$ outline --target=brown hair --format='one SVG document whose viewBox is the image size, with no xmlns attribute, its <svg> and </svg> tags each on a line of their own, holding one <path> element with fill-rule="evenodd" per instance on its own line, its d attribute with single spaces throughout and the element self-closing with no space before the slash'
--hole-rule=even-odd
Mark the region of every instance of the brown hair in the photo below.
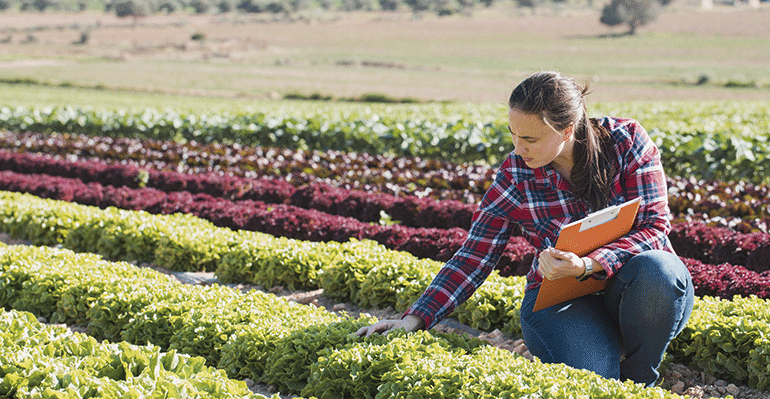
<svg viewBox="0 0 770 399">
<path fill-rule="evenodd" d="M 584 98 L 588 91 L 588 87 L 579 85 L 572 79 L 555 72 L 539 72 L 530 76 L 519 84 L 513 91 L 509 99 L 509 107 L 525 113 L 537 115 L 546 123 L 556 130 L 566 129 L 570 124 L 574 124 L 575 143 L 573 149 L 574 164 L 569 175 L 577 198 L 588 201 L 591 211 L 600 210 L 608 205 L 611 186 L 616 169 L 613 159 L 614 145 L 608 130 L 599 124 L 597 119 L 588 118 Z"/>
</svg>

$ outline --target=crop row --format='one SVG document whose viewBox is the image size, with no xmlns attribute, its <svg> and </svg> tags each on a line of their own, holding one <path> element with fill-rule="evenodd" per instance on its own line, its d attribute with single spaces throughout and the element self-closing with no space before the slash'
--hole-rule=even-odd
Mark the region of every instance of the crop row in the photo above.
<svg viewBox="0 0 770 399">
<path fill-rule="evenodd" d="M 43 346 L 44 354 L 55 359 L 56 365 L 74 363 L 81 358 L 89 361 L 79 376 L 94 368 L 110 381 L 163 375 L 163 368 L 190 369 L 203 368 L 202 357 L 233 378 L 249 378 L 306 396 L 325 398 L 401 398 L 407 393 L 414 398 L 479 398 L 520 397 L 547 391 L 552 398 L 572 398 L 575 392 L 584 392 L 592 397 L 673 398 L 677 396 L 661 389 L 604 379 L 593 373 L 562 365 L 531 362 L 518 355 L 489 345 L 483 341 L 465 336 L 427 331 L 408 333 L 402 331 L 362 338 L 350 334 L 373 319 L 354 319 L 336 316 L 311 306 L 294 304 L 256 290 L 246 294 L 221 286 L 179 286 L 160 276 L 129 280 L 131 265 L 113 263 L 63 250 L 40 248 L 7 248 L 0 251 L 0 276 L 11 283 L 3 285 L 0 305 L 37 311 L 41 300 L 26 293 L 24 287 L 44 293 L 45 308 L 86 321 L 92 334 L 106 338 L 100 331 L 110 331 L 128 341 L 147 346 L 137 349 L 127 344 L 97 344 L 93 338 L 38 325 L 32 315 L 15 312 L 0 312 L 0 325 L 7 324 L 11 333 L 0 349 L 8 352 L 21 348 L 20 353 L 39 353 L 32 342 Z M 14 362 L 20 355 L 13 353 L 8 359 L 2 358 L 17 375 L 35 367 L 42 355 Z M 64 375 L 63 384 L 53 381 L 59 374 L 57 368 L 47 380 L 32 379 L 39 389 L 49 385 L 51 392 L 70 381 Z M 182 358 L 172 352 L 161 354 L 165 348 L 201 357 Z M 21 378 L 9 378 L 6 374 L 5 383 L 12 389 Z M 186 387 L 182 378 L 178 387 Z"/>
<path fill-rule="evenodd" d="M 98 397 L 115 399 L 133 397 L 240 398 L 257 399 L 265 396 L 251 393 L 244 382 L 229 379 L 223 371 L 205 365 L 204 359 L 176 353 L 176 351 L 161 353 L 157 346 L 137 346 L 122 342 L 118 343 L 98 342 L 92 337 L 79 333 L 73 333 L 65 327 L 41 324 L 31 312 L 6 311 L 0 306 L 0 396 L 4 398 L 65 398 L 74 399 Z"/>
<path fill-rule="evenodd" d="M 296 186 L 312 182 L 322 182 L 343 188 L 382 192 L 394 195 L 419 195 L 433 198 L 458 200 L 468 203 L 478 202 L 494 176 L 495 170 L 486 164 L 456 163 L 432 159 L 414 158 L 329 150 L 325 151 L 267 147 L 253 147 L 236 144 L 181 142 L 131 138 L 117 138 L 79 134 L 52 134 L 0 131 L 0 147 L 19 152 L 43 153 L 65 157 L 75 156 L 83 160 L 89 159 L 136 164 L 145 168 L 160 170 L 172 170 L 193 174 L 216 172 L 251 178 L 281 178 Z"/>
<path fill-rule="evenodd" d="M 283 181 L 266 179 L 254 180 L 214 174 L 194 175 L 168 171 L 145 170 L 133 165 L 112 165 L 101 162 L 57 160 L 46 156 L 12 153 L 0 149 L 0 169 L 35 174 L 43 173 L 76 178 L 86 183 L 95 182 L 104 185 L 135 187 L 144 185 L 168 192 L 188 191 L 194 194 L 205 193 L 224 198 L 247 199 L 269 203 L 292 205 L 300 208 L 317 210 L 328 214 L 354 218 L 366 223 L 381 221 L 383 212 L 402 226 L 447 228 L 458 227 L 468 231 L 475 206 L 454 201 L 438 201 L 426 198 L 389 196 L 331 187 L 324 184 L 310 184 L 296 188 Z M 266 215 L 267 223 L 252 221 L 252 228 L 290 237 L 343 239 L 347 237 L 372 238 L 393 248 L 406 249 L 421 256 L 442 260 L 448 259 L 465 233 L 457 231 L 417 230 L 398 227 L 374 227 L 340 219 L 336 221 L 329 216 L 297 209 L 272 207 L 287 212 L 280 215 Z M 728 228 L 711 227 L 699 222 L 673 222 L 670 238 L 680 255 L 713 264 L 728 263 L 742 266 L 761 273 L 770 268 L 765 260 L 770 254 L 770 233 L 740 233 Z M 501 265 L 508 275 L 521 269 L 520 264 L 533 249 L 522 240 L 514 239 L 512 252 Z M 270 209 L 266 204 L 251 204 L 259 208 L 251 212 L 245 204 L 240 211 L 251 216 L 260 209 Z M 245 229 L 248 222 L 245 217 L 231 226 Z M 74 194 L 75 186 L 68 188 L 73 194 L 56 194 L 57 198 L 66 199 Z M 92 200 L 84 199 L 82 203 L 97 205 Z M 301 216 L 307 223 L 304 227 L 299 225 Z M 429 240 L 423 243 L 415 242 L 411 237 L 421 240 Z"/>
<path fill-rule="evenodd" d="M 389 250 L 373 241 L 352 239 L 348 242 L 312 242 L 273 237 L 267 234 L 243 230 L 237 231 L 214 226 L 211 222 L 186 214 L 154 215 L 141 211 L 130 211 L 114 208 L 101 209 L 96 207 L 43 199 L 27 194 L 0 192 L 0 229 L 14 237 L 29 240 L 38 245 L 61 245 L 77 252 L 93 252 L 113 260 L 123 260 L 151 263 L 175 271 L 213 271 L 222 283 L 251 283 L 268 287 L 281 285 L 294 289 L 324 289 L 327 296 L 347 300 L 364 307 L 393 307 L 403 310 L 422 293 L 441 266 L 440 262 L 417 258 L 405 252 Z M 515 302 L 523 297 L 523 277 L 501 277 L 494 272 L 486 284 L 454 314 L 458 320 L 476 328 L 487 330 L 498 328 L 514 336 L 520 331 L 517 314 L 511 314 Z"/>
<path fill-rule="evenodd" d="M 403 310 L 422 293 L 440 267 L 438 262 L 418 259 L 404 252 L 390 251 L 370 241 L 352 241 L 348 243 L 318 243 L 276 238 L 263 234 L 218 228 L 203 220 L 187 215 L 153 215 L 110 208 L 104 209 L 42 199 L 25 194 L 1 193 L 0 208 L 2 212 L 0 231 L 41 244 L 61 244 L 76 251 L 93 251 L 115 259 L 147 261 L 175 270 L 207 263 L 222 281 L 251 281 L 267 287 L 279 284 L 291 287 L 323 287 L 325 295 L 342 298 L 365 307 L 393 306 Z M 754 297 L 726 300 L 710 297 L 698 297 L 691 321 L 672 344 L 669 353 L 677 360 L 721 378 L 749 384 L 761 390 L 770 386 L 770 305 L 766 300 Z M 471 298 L 452 315 L 461 322 L 485 330 L 500 328 L 509 336 L 520 336 L 518 315 L 524 291 L 524 277 L 502 278 L 494 272 Z M 124 315 L 125 304 L 106 304 L 98 307 L 111 315 Z M 124 289 L 111 298 L 140 295 L 141 290 Z"/>
<path fill-rule="evenodd" d="M 211 221 L 216 226 L 239 230 L 258 231 L 276 236 L 312 241 L 332 241 L 345 242 L 352 238 L 374 240 L 389 249 L 404 251 L 421 258 L 445 262 L 454 254 L 468 234 L 462 229 L 417 229 L 394 225 L 387 226 L 363 223 L 351 218 L 341 217 L 287 205 L 272 205 L 254 201 L 234 202 L 204 194 L 192 194 L 185 192 L 166 193 L 155 189 L 134 189 L 103 186 L 96 183 L 85 184 L 78 180 L 42 175 L 22 175 L 6 171 L 0 173 L 0 190 L 30 193 L 39 197 L 107 208 L 111 206 L 123 209 L 144 211 L 155 214 L 186 213 Z M 770 272 L 761 273 L 731 264 L 708 265 L 694 259 L 682 257 L 692 275 L 697 294 L 731 298 L 736 295 L 770 298 Z M 537 251 L 521 237 L 513 237 L 496 268 L 501 276 L 525 275 Z M 675 225 L 684 229 L 675 229 L 674 235 L 685 234 L 690 225 Z M 716 244 L 708 243 L 713 252 Z M 695 236 L 700 237 L 699 232 L 696 225 Z M 746 254 L 741 250 L 736 250 L 736 254 Z"/>
<path fill-rule="evenodd" d="M 449 229 L 407 227 L 399 224 L 384 225 L 362 222 L 353 218 L 328 214 L 320 211 L 283 204 L 272 204 L 252 200 L 232 201 L 202 193 L 194 194 L 184 191 L 168 193 L 156 189 L 104 186 L 97 182 L 85 183 L 79 180 L 40 174 L 26 175 L 3 170 L 0 174 L 0 190 L 33 194 L 39 197 L 107 208 L 111 206 L 129 210 L 140 210 L 155 214 L 187 213 L 211 221 L 214 225 L 239 230 L 257 231 L 280 237 L 312 241 L 329 241 L 346 242 L 350 239 L 371 239 L 390 249 L 408 252 L 418 257 L 445 262 L 460 248 L 467 236 L 467 231 L 456 227 Z M 536 251 L 523 237 L 513 237 L 506 248 L 497 267 L 502 276 L 526 274 Z"/>
<path fill-rule="evenodd" d="M 233 202 L 203 194 L 191 194 L 184 192 L 165 193 L 157 190 L 118 188 L 93 183 L 86 185 L 78 180 L 37 175 L 17 175 L 11 172 L 0 172 L 0 189 L 34 194 L 41 197 L 102 207 L 113 206 L 124 209 L 145 211 L 156 214 L 165 214 L 178 212 L 191 214 L 213 222 L 217 226 L 240 230 L 258 231 L 277 236 L 312 241 L 347 241 L 351 238 L 375 240 L 389 249 L 405 251 L 421 258 L 445 261 L 457 250 L 468 233 L 459 229 L 413 229 L 398 225 L 386 226 L 361 223 L 354 219 L 335 216 L 316 211 L 285 205 L 273 205 L 252 201 Z M 731 298 L 735 295 L 756 295 L 762 298 L 770 298 L 770 281 L 767 272 L 761 273 L 724 262 L 718 265 L 708 265 L 696 260 L 682 257 L 693 275 L 697 294 Z M 513 237 L 496 268 L 502 276 L 525 275 L 537 251 L 520 237 Z M 710 258 L 717 258 L 719 246 L 729 245 L 732 241 L 716 243 L 712 233 L 711 241 L 705 241 L 701 247 L 708 248 Z M 676 225 L 672 237 L 679 242 L 687 242 L 686 235 L 692 225 Z M 696 224 L 691 232 L 696 239 L 708 238 L 696 227 L 705 227 Z M 748 253 L 732 246 L 731 251 L 739 257 Z M 682 244 L 682 248 L 693 254 L 692 247 Z"/>
<path fill-rule="evenodd" d="M 12 152 L 40 152 L 70 160 L 93 161 L 136 165 L 143 169 L 181 172 L 189 174 L 226 174 L 248 179 L 267 179 L 286 180 L 295 188 L 307 184 L 324 183 L 341 189 L 380 193 L 399 197 L 412 196 L 457 201 L 468 204 L 476 204 L 491 183 L 495 173 L 494 167 L 477 164 L 460 164 L 415 158 L 376 156 L 364 154 L 329 151 L 324 152 L 214 144 L 207 145 L 121 138 L 91 137 L 84 135 L 46 135 L 27 133 L 0 132 L 0 146 Z M 707 181 L 668 176 L 669 202 L 672 212 L 679 220 L 702 220 L 712 225 L 720 225 L 744 232 L 761 231 L 770 232 L 770 186 L 749 184 L 742 182 Z"/>
<path fill-rule="evenodd" d="M 148 109 L 140 112 L 112 111 L 66 107 L 35 109 L 1 107 L 0 112 L 0 128 L 19 131 L 77 133 L 98 136 L 148 138 L 163 140 L 233 143 L 249 146 L 262 146 L 314 150 L 334 150 L 464 161 L 481 161 L 491 165 L 498 163 L 510 150 L 505 108 L 499 107 L 456 107 L 416 106 L 405 108 L 390 107 L 376 110 L 369 106 L 343 111 L 323 109 L 314 104 L 304 109 L 257 111 L 234 114 L 198 115 Z M 770 180 L 770 144 L 764 138 L 770 127 L 770 119 L 767 115 L 767 102 L 715 103 L 706 105 L 669 103 L 606 108 L 607 114 L 628 117 L 638 117 L 658 146 L 669 175 L 694 176 L 710 180 L 743 180 L 759 183 Z"/>
<path fill-rule="evenodd" d="M 310 209 L 314 209 L 343 216 L 354 217 L 364 222 L 379 222 L 382 210 L 403 225 L 413 227 L 435 227 L 442 228 L 461 227 L 467 230 L 470 226 L 470 219 L 476 206 L 455 201 L 440 201 L 412 196 L 400 197 L 341 189 L 324 184 L 309 184 L 298 188 L 281 179 L 250 179 L 216 173 L 190 174 L 167 170 L 144 169 L 137 165 L 110 164 L 96 161 L 74 161 L 33 154 L 26 154 L 0 150 L 0 169 L 28 174 L 38 173 L 79 179 L 86 183 L 95 182 L 116 187 L 125 186 L 132 188 L 149 187 L 168 192 L 177 191 L 188 191 L 192 193 L 204 193 L 232 200 L 254 200 L 272 203 L 284 203 Z"/>
</svg>

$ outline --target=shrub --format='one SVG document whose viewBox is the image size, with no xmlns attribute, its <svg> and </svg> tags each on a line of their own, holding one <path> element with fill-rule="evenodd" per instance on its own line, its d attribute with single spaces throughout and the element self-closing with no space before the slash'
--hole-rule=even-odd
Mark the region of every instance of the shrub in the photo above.
<svg viewBox="0 0 770 399">
<path fill-rule="evenodd" d="M 400 4 L 399 0 L 379 0 L 380 8 L 384 11 L 395 11 L 399 8 L 399 4 Z"/>
<path fill-rule="evenodd" d="M 222 0 L 218 2 L 217 1 L 216 6 L 217 10 L 221 13 L 226 13 L 234 11 L 236 8 L 235 1 L 233 0 Z"/>
<path fill-rule="evenodd" d="M 113 5 L 116 15 L 121 18 L 128 17 L 138 18 L 148 16 L 152 11 L 149 3 L 141 0 L 124 0 L 113 3 Z"/>
</svg>

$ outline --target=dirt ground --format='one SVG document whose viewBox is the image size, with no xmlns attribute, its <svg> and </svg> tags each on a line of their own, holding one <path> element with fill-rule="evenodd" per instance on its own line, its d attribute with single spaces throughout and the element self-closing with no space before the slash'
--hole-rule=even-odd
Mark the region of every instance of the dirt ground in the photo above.
<svg viewBox="0 0 770 399">
<path fill-rule="evenodd" d="M 614 49 L 606 50 L 594 39 L 621 34 L 626 28 L 609 28 L 598 23 L 599 9 L 547 10 L 528 12 L 513 8 L 474 11 L 474 16 L 441 18 L 427 14 L 416 20 L 411 13 L 327 13 L 285 21 L 272 17 L 231 14 L 215 15 L 158 15 L 137 20 L 116 18 L 113 14 L 92 11 L 74 14 L 0 12 L 0 75 L 5 78 L 29 77 L 53 83 L 213 96 L 279 98 L 288 93 L 319 93 L 342 97 L 373 93 L 430 100 L 453 100 L 477 102 L 499 102 L 512 89 L 501 82 L 514 82 L 536 69 L 575 70 L 592 81 L 595 101 L 670 99 L 770 99 L 770 80 L 763 89 L 733 89 L 671 85 L 687 71 L 694 80 L 701 70 L 713 70 L 717 76 L 729 77 L 733 66 L 738 75 L 747 73 L 762 77 L 770 70 L 770 53 L 762 51 L 770 39 L 770 5 L 763 3 L 760 9 L 720 6 L 710 12 L 683 5 L 669 7 L 655 21 L 639 30 L 646 39 L 634 49 L 635 42 L 605 42 Z M 701 36 L 705 39 L 668 48 L 645 48 L 666 41 L 669 36 L 677 40 Z M 497 54 L 507 41 L 515 41 L 507 51 L 522 53 L 515 62 Z M 524 47 L 531 37 L 537 43 L 538 51 Z M 194 33 L 205 33 L 205 41 L 190 40 Z M 725 45 L 719 52 L 708 47 Z M 614 51 L 618 60 L 608 61 Z M 641 59 L 632 56 L 638 49 Z M 79 45 L 85 33 L 87 41 Z"/>
</svg>

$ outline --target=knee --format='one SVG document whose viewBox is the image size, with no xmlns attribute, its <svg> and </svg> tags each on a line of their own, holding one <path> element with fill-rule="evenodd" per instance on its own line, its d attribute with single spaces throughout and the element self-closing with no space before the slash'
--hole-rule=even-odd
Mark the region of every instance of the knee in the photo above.
<svg viewBox="0 0 770 399">
<path fill-rule="evenodd" d="M 666 251 L 654 250 L 652 251 L 647 251 L 635 256 L 630 260 L 621 268 L 621 272 L 625 271 L 626 276 L 633 275 L 632 279 L 638 282 L 638 284 L 650 287 L 659 290 L 666 287 L 674 288 L 683 292 L 687 289 L 690 284 L 690 274 L 683 262 L 674 254 Z"/>
</svg>

